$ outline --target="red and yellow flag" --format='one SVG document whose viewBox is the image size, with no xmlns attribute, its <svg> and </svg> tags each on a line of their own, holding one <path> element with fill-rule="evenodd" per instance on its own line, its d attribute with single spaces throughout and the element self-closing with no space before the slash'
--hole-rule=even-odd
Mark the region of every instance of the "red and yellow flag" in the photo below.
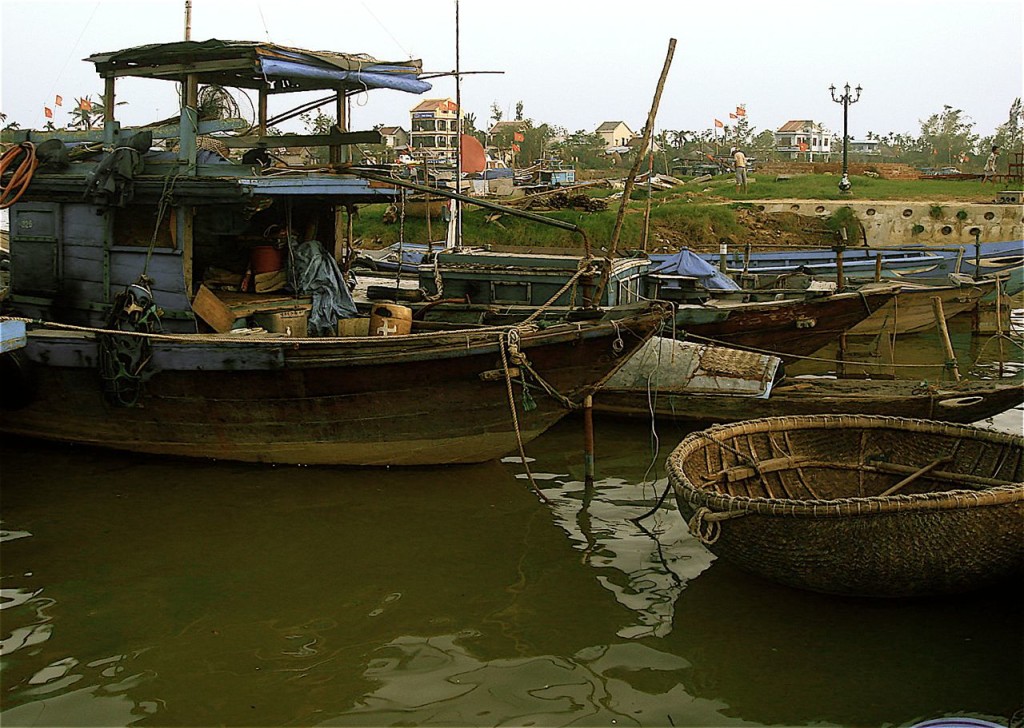
<svg viewBox="0 0 1024 728">
<path fill-rule="evenodd" d="M 716 118 L 715 120 L 714 118 L 714 123 L 715 127 L 722 128 L 724 128 L 724 123 Z"/>
<path fill-rule="evenodd" d="M 60 95 L 56 95 L 55 98 L 55 106 L 62 106 L 62 96 Z"/>
<path fill-rule="evenodd" d="M 45 118 L 52 119 L 53 117 L 53 112 L 51 108 L 44 106 L 44 114 Z"/>
</svg>

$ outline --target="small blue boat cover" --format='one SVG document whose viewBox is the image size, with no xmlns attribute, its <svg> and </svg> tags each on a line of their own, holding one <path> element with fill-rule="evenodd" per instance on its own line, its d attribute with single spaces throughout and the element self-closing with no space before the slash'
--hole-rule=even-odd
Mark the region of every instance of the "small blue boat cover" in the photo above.
<svg viewBox="0 0 1024 728">
<path fill-rule="evenodd" d="M 688 249 L 684 248 L 676 254 L 663 261 L 650 271 L 650 273 L 689 276 L 698 278 L 702 286 L 709 290 L 741 290 L 740 286 L 734 281 Z"/>
</svg>

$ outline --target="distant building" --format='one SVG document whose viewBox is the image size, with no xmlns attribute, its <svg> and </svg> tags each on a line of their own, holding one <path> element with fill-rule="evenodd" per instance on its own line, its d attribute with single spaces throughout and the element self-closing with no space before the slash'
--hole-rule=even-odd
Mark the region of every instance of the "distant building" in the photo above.
<svg viewBox="0 0 1024 728">
<path fill-rule="evenodd" d="M 625 122 L 619 121 L 607 121 L 600 124 L 594 132 L 604 140 L 607 147 L 627 147 L 632 139 L 636 138 L 636 134 L 629 129 Z"/>
<path fill-rule="evenodd" d="M 410 146 L 414 157 L 454 163 L 458 152 L 458 107 L 452 99 L 429 99 L 421 102 L 411 110 Z"/>
<path fill-rule="evenodd" d="M 783 125 L 774 133 L 776 153 L 780 159 L 787 159 L 811 161 L 827 161 L 832 151 L 832 135 L 823 125 L 810 120 L 790 120 Z"/>
<path fill-rule="evenodd" d="M 876 139 L 870 139 L 858 140 L 850 138 L 848 142 L 848 153 L 866 156 L 880 156 L 881 152 L 880 147 L 880 140 Z M 841 151 L 841 138 L 838 142 L 837 151 Z"/>
<path fill-rule="evenodd" d="M 630 152 L 635 152 L 639 149 L 643 142 L 643 136 L 636 136 L 628 142 L 626 146 L 629 147 Z M 643 151 L 652 152 L 657 152 L 661 151 L 661 147 L 657 143 L 653 136 L 649 140 L 646 149 Z"/>
<path fill-rule="evenodd" d="M 502 164 L 511 165 L 515 163 L 519 142 L 515 139 L 514 134 L 523 132 L 528 126 L 528 122 L 521 120 L 495 122 L 487 132 L 487 144 L 485 148 L 489 157 Z"/>
<path fill-rule="evenodd" d="M 409 133 L 399 126 L 383 126 L 378 128 L 378 131 L 381 135 L 385 146 L 390 149 L 402 149 L 407 148 L 410 144 L 410 137 Z"/>
<path fill-rule="evenodd" d="M 522 120 L 517 121 L 499 121 L 494 123 L 487 133 L 490 138 L 505 133 L 509 134 L 517 132 L 522 132 L 527 126 L 527 122 Z"/>
</svg>

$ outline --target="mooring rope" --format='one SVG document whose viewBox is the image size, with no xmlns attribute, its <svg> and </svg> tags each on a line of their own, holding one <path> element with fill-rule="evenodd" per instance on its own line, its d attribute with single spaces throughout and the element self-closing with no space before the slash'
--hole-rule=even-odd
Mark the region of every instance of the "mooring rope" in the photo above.
<svg viewBox="0 0 1024 728">
<path fill-rule="evenodd" d="M 499 336 L 499 347 L 501 354 L 508 399 L 513 425 L 521 460 L 532 488 L 545 503 L 550 503 L 550 500 L 546 497 L 537 484 L 528 463 L 522 439 L 520 426 L 516 409 L 507 349 L 506 336 Z M 514 330 L 518 339 L 518 330 L 514 328 L 509 330 L 507 336 L 511 339 Z"/>
</svg>

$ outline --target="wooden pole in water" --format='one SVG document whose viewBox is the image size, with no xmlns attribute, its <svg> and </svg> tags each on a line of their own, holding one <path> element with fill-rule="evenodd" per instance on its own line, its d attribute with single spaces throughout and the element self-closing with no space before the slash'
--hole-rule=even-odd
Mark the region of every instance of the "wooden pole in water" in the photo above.
<svg viewBox="0 0 1024 728">
<path fill-rule="evenodd" d="M 593 421 L 592 395 L 587 395 L 584 400 L 583 405 L 584 429 L 584 448 L 585 485 L 593 485 L 595 476 L 594 432 Z"/>
<path fill-rule="evenodd" d="M 874 279 L 875 283 L 880 282 L 881 278 L 882 270 L 882 254 L 877 252 L 875 262 L 875 270 Z"/>
<path fill-rule="evenodd" d="M 961 381 L 961 377 L 953 348 L 951 343 L 945 318 L 941 298 L 933 295 L 932 300 L 934 313 L 939 334 L 943 344 L 946 356 L 946 366 L 952 370 L 955 381 Z"/>
<path fill-rule="evenodd" d="M 1003 290 L 1002 279 L 998 273 L 995 277 L 996 283 L 996 332 L 998 343 L 999 359 L 998 372 L 1000 379 L 1003 377 L 1004 369 L 1004 353 L 1003 340 L 1002 317 L 1002 302 Z"/>
</svg>

